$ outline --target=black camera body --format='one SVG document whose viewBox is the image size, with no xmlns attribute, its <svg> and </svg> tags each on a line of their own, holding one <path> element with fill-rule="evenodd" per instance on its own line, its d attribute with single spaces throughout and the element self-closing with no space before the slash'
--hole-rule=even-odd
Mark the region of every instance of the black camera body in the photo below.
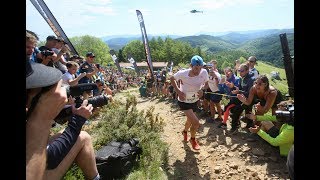
<svg viewBox="0 0 320 180">
<path fill-rule="evenodd" d="M 277 120 L 280 121 L 287 123 L 289 122 L 293 122 L 294 120 L 294 105 L 292 104 L 286 106 L 286 110 L 282 111 L 283 110 L 276 110 L 275 113 Z"/>
<path fill-rule="evenodd" d="M 71 96 L 70 95 L 74 98 L 75 98 L 76 108 L 80 107 L 83 101 L 83 100 L 81 97 L 83 93 L 83 92 L 88 91 L 94 90 L 98 88 L 96 84 L 94 83 L 83 83 L 85 84 L 80 84 L 75 86 L 67 87 L 67 97 Z M 101 95 L 99 96 L 95 96 L 91 98 L 88 99 L 88 104 L 92 104 L 92 105 L 94 108 L 99 107 L 101 107 L 108 104 L 108 102 L 109 98 L 105 95 Z M 63 124 L 71 118 L 72 114 L 72 108 L 71 106 L 63 109 L 62 110 L 55 119 L 55 123 L 56 122 L 60 124 Z"/>
<path fill-rule="evenodd" d="M 51 56 L 55 53 L 53 51 L 47 50 L 43 50 L 45 51 L 41 51 L 41 54 L 46 57 L 49 56 Z"/>
</svg>

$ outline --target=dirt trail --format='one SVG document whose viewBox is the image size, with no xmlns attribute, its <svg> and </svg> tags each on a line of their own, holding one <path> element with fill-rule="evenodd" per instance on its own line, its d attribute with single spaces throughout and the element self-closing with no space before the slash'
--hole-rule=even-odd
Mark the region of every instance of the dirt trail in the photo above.
<svg viewBox="0 0 320 180">
<path fill-rule="evenodd" d="M 169 179 L 259 179 L 265 180 L 272 179 L 289 179 L 288 172 L 286 168 L 286 159 L 279 156 L 278 150 L 262 140 L 254 142 L 248 142 L 245 137 L 249 134 L 242 129 L 235 135 L 226 135 L 226 131 L 217 127 L 218 122 L 210 123 L 206 122 L 205 117 L 200 117 L 200 127 L 196 136 L 201 147 L 199 151 L 193 150 L 190 143 L 183 142 L 183 138 L 181 132 L 183 130 L 186 117 L 179 109 L 172 100 L 157 98 L 141 98 L 137 88 L 135 89 L 130 89 L 130 94 L 137 96 L 137 110 L 145 110 L 151 106 L 155 106 L 154 113 L 159 115 L 163 119 L 166 124 L 164 128 L 162 139 L 169 144 L 169 153 L 167 173 Z M 123 99 L 123 95 L 120 94 L 115 96 L 116 99 Z M 230 129 L 230 123 L 227 128 Z M 244 127 L 245 123 L 240 126 Z"/>
</svg>

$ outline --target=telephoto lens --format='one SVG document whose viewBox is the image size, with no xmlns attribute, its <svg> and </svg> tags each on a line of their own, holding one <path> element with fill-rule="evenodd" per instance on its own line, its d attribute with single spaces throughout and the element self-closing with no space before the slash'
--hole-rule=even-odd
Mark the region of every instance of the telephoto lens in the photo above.
<svg viewBox="0 0 320 180">
<path fill-rule="evenodd" d="M 109 98 L 105 95 L 101 95 L 99 96 L 95 96 L 91 98 L 88 99 L 88 102 L 90 105 L 91 103 L 94 108 L 97 107 L 101 107 L 108 104 L 108 100 Z"/>
</svg>

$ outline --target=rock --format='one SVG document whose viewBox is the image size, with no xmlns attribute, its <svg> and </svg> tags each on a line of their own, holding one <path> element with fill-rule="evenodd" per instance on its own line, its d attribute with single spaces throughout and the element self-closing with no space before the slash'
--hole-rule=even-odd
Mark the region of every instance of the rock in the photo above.
<svg viewBox="0 0 320 180">
<path fill-rule="evenodd" d="M 254 155 L 263 156 L 265 153 L 262 149 L 258 148 L 254 148 L 252 151 L 252 152 Z"/>
<path fill-rule="evenodd" d="M 236 150 L 239 144 L 235 144 L 231 146 L 230 150 L 232 151 Z"/>
<path fill-rule="evenodd" d="M 229 167 L 234 169 L 238 169 L 238 165 L 235 163 L 231 163 Z"/>
<path fill-rule="evenodd" d="M 226 141 L 226 145 L 232 145 L 232 139 L 230 137 L 226 137 L 225 139 Z"/>
<path fill-rule="evenodd" d="M 214 169 L 215 174 L 216 173 L 220 173 L 221 171 L 221 167 L 220 166 L 216 166 Z"/>
<path fill-rule="evenodd" d="M 218 142 L 213 142 L 212 145 L 213 148 L 218 147 L 219 143 L 218 145 Z"/>
<path fill-rule="evenodd" d="M 227 155 L 231 157 L 235 156 L 234 155 L 234 153 L 230 152 L 228 152 Z"/>
<path fill-rule="evenodd" d="M 254 156 L 250 158 L 250 161 L 254 163 L 258 162 L 259 158 L 258 160 L 258 157 L 254 157 Z"/>
<path fill-rule="evenodd" d="M 278 158 L 277 160 L 277 157 L 273 156 L 269 157 L 268 158 L 275 162 L 277 162 Z"/>
<path fill-rule="evenodd" d="M 258 176 L 258 173 L 257 172 L 253 172 L 251 175 L 254 177 Z"/>
</svg>

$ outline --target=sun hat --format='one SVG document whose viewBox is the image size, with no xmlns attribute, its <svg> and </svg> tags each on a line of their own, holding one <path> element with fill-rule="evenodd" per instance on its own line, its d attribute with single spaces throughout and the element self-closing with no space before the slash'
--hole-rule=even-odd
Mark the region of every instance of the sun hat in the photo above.
<svg viewBox="0 0 320 180">
<path fill-rule="evenodd" d="M 59 70 L 55 68 L 47 66 L 44 65 L 39 63 L 31 62 L 27 58 L 26 67 L 26 89 L 36 88 L 49 86 L 54 84 L 58 82 L 58 81 L 62 79 L 62 72 Z"/>
</svg>

